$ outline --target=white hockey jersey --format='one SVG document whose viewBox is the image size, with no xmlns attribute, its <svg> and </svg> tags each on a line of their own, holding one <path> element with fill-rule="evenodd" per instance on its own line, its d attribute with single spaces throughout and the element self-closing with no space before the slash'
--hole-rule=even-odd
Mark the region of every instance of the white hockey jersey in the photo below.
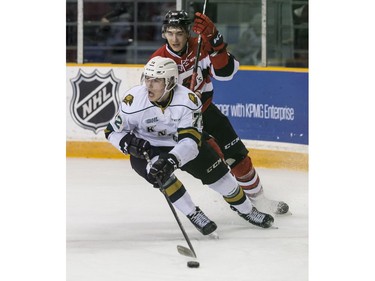
<svg viewBox="0 0 375 281">
<path fill-rule="evenodd" d="M 201 109 L 202 105 L 198 97 L 188 89 L 178 84 L 170 95 L 167 105 L 163 107 L 155 103 L 149 101 L 147 88 L 143 85 L 135 86 L 126 92 L 122 101 L 118 112 L 109 124 L 112 126 L 113 131 L 109 134 L 108 139 L 117 149 L 121 150 L 119 143 L 124 136 L 129 133 L 133 133 L 137 137 L 149 141 L 152 146 L 163 147 L 175 147 L 169 152 L 175 155 L 179 162 L 180 167 L 196 157 L 199 153 L 198 149 L 201 139 L 202 126 Z"/>
</svg>

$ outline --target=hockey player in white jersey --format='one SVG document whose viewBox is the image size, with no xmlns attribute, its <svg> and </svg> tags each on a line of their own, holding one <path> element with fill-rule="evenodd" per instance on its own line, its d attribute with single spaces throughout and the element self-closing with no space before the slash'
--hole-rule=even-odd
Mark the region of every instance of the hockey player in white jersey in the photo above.
<svg viewBox="0 0 375 281">
<path fill-rule="evenodd" d="M 105 130 L 105 134 L 110 143 L 125 154 L 129 154 L 132 167 L 138 174 L 158 188 L 157 179 L 162 183 L 162 187 L 175 207 L 185 215 L 204 236 L 211 233 L 218 227 L 193 202 L 189 194 L 183 185 L 173 173 L 178 168 L 201 180 L 201 182 L 222 195 L 224 199 L 239 215 L 252 224 L 265 228 L 271 227 L 274 220 L 271 215 L 260 212 L 256 209 L 240 187 L 226 164 L 202 136 L 202 122 L 201 111 L 202 105 L 198 97 L 187 88 L 177 83 L 178 71 L 176 63 L 171 58 L 154 57 L 146 65 L 143 72 L 142 85 L 136 86 L 126 92 L 118 112 Z M 144 155 L 144 151 L 150 156 L 152 164 L 150 168 Z"/>
</svg>

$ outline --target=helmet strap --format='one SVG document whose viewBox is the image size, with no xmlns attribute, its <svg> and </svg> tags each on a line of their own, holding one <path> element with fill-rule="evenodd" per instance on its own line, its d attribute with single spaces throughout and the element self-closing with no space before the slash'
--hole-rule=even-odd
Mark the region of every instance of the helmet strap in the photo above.
<svg viewBox="0 0 375 281">
<path fill-rule="evenodd" d="M 177 84 L 173 82 L 172 81 L 171 79 L 169 82 L 168 80 L 168 84 L 167 82 L 164 89 L 164 92 L 161 97 L 157 100 L 157 102 L 161 102 L 165 95 L 169 93 L 174 89 Z M 172 82 L 173 83 L 172 87 L 170 89 L 166 89 L 171 86 Z M 167 80 L 166 78 L 165 80 Z"/>
</svg>

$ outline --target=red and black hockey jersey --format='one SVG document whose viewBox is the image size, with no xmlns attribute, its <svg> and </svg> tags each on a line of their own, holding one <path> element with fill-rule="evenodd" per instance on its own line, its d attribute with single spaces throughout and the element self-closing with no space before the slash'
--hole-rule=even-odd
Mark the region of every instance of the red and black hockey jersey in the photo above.
<svg viewBox="0 0 375 281">
<path fill-rule="evenodd" d="M 232 79 L 234 75 L 238 70 L 239 66 L 239 62 L 229 53 L 225 50 L 219 53 L 214 56 L 210 56 L 205 50 L 202 41 L 202 47 L 201 49 L 195 86 L 194 90 L 202 93 L 201 99 L 203 106 L 202 111 L 204 111 L 211 102 L 213 95 L 213 86 L 211 78 L 221 81 L 227 81 Z M 180 56 L 173 52 L 166 44 L 154 52 L 151 57 L 159 56 L 171 58 L 177 63 L 179 71 L 179 83 L 189 88 L 194 66 L 198 43 L 198 38 L 189 38 L 187 45 L 186 51 Z"/>
</svg>

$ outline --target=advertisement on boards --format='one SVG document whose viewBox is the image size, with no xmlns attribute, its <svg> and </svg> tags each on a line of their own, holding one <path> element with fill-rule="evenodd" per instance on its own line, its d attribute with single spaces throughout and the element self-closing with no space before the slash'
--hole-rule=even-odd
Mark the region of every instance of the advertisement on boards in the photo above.
<svg viewBox="0 0 375 281">
<path fill-rule="evenodd" d="M 213 81 L 214 85 L 214 102 L 221 112 L 229 118 L 237 133 L 242 139 L 281 142 L 301 144 L 308 145 L 308 73 L 300 72 L 264 71 L 248 71 L 240 70 L 231 81 L 222 82 L 218 81 Z"/>
</svg>

